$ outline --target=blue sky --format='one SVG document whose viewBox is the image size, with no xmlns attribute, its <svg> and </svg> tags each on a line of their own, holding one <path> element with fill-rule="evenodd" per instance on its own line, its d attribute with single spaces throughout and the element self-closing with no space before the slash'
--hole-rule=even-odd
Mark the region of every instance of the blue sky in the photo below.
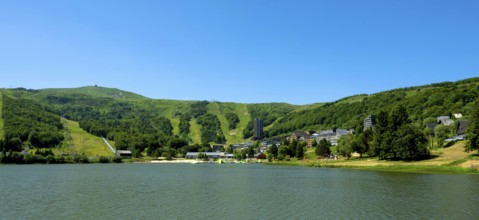
<svg viewBox="0 0 479 220">
<path fill-rule="evenodd" d="M 131 91 L 151 98 L 193 100 L 210 100 L 255 103 L 260 102 L 284 102 L 299 104 L 332 101 L 358 93 L 373 93 L 396 88 L 446 81 L 454 81 L 479 75 L 479 1 L 403 0 L 399 1 L 313 0 L 268 1 L 264 0 L 170 0 L 122 0 L 6 1 L 0 0 L 0 87 L 51 88 L 69 88 L 95 84 Z"/>
</svg>

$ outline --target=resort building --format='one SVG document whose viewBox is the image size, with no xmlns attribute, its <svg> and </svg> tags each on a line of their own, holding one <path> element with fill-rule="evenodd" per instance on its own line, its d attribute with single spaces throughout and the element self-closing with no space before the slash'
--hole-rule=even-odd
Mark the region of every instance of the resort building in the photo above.
<svg viewBox="0 0 479 220">
<path fill-rule="evenodd" d="M 323 139 L 324 139 L 328 140 L 331 144 L 333 146 L 337 146 L 337 142 L 340 137 L 349 134 L 353 134 L 354 132 L 354 130 L 352 129 L 348 130 L 344 129 L 337 129 L 335 130 L 325 130 L 317 132 L 314 135 L 313 133 L 313 138 L 315 138 L 318 143 Z"/>
<path fill-rule="evenodd" d="M 254 128 L 253 139 L 255 140 L 259 140 L 263 139 L 263 120 L 259 118 L 255 118 L 253 121 L 253 130 Z"/>
<path fill-rule="evenodd" d="M 366 130 L 371 128 L 375 128 L 374 127 L 376 123 L 376 115 L 369 115 L 366 119 L 365 118 L 363 122 L 364 130 Z"/>
</svg>

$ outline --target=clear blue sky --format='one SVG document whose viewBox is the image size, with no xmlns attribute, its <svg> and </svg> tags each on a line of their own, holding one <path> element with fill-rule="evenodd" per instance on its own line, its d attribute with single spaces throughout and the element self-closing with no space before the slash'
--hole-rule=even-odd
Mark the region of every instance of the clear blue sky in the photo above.
<svg viewBox="0 0 479 220">
<path fill-rule="evenodd" d="M 260 102 L 284 102 L 300 104 L 330 101 L 360 93 L 372 93 L 402 87 L 457 80 L 479 76 L 479 1 L 403 0 L 399 1 L 313 0 L 266 1 L 256 0 L 150 0 L 56 0 L 28 1 L 18 0 L 0 1 L 0 87 L 51 88 L 69 88 L 95 84 L 131 91 L 151 98 L 228 101 L 253 103 Z"/>
</svg>

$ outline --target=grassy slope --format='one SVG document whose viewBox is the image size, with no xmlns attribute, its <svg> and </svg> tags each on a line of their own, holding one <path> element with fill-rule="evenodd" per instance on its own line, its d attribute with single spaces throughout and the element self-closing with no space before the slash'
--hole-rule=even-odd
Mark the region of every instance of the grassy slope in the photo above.
<svg viewBox="0 0 479 220">
<path fill-rule="evenodd" d="M 232 143 L 241 143 L 247 140 L 243 139 L 243 132 L 247 125 L 251 119 L 248 109 L 246 104 L 239 104 L 237 105 L 236 106 L 236 112 L 240 120 L 240 121 L 237 126 L 237 129 L 230 131 L 231 133 L 236 135 L 237 139 Z"/>
<path fill-rule="evenodd" d="M 379 160 L 375 158 L 349 159 L 331 160 L 317 160 L 313 149 L 308 149 L 305 155 L 305 160 L 300 161 L 280 162 L 279 164 L 312 166 L 337 167 L 341 168 L 342 167 L 373 170 L 395 171 L 410 172 L 479 172 L 477 168 L 479 168 L 479 158 L 476 151 L 468 153 L 464 151 L 465 141 L 459 142 L 448 148 L 443 148 L 431 151 L 433 158 L 426 160 L 409 162 L 401 161 L 395 161 Z M 477 167 L 474 169 L 468 169 L 472 167 Z"/>
<path fill-rule="evenodd" d="M 199 124 L 198 124 L 196 119 L 192 119 L 190 122 L 190 132 L 189 137 L 191 138 L 192 142 L 200 144 L 201 142 L 201 129 Z"/>
<path fill-rule="evenodd" d="M 123 91 L 118 89 L 92 86 L 87 86 L 83 87 L 76 88 L 60 89 L 62 88 L 56 89 L 44 89 L 40 90 L 43 94 L 47 95 L 51 95 L 68 94 L 68 95 L 75 94 L 80 94 L 97 97 L 104 97 L 113 98 L 121 100 L 143 100 L 148 98 L 131 92 Z"/>
<path fill-rule="evenodd" d="M 228 144 L 241 143 L 246 141 L 243 138 L 243 131 L 246 127 L 246 126 L 250 119 L 246 104 L 228 103 L 219 103 L 215 102 L 208 105 L 208 111 L 209 113 L 217 115 L 220 121 L 222 130 L 224 134 Z M 231 112 L 237 114 L 240 120 L 240 123 L 238 123 L 237 128 L 229 131 L 229 124 L 225 116 L 226 112 Z"/>
<path fill-rule="evenodd" d="M 88 157 L 99 156 L 113 156 L 113 154 L 104 143 L 101 138 L 90 134 L 80 128 L 78 122 L 76 122 L 64 119 L 64 122 L 68 130 L 70 137 L 71 135 L 71 141 L 67 136 L 67 142 L 62 148 L 63 151 L 68 152 L 72 152 L 85 153 Z"/>
<path fill-rule="evenodd" d="M 163 116 L 169 119 L 170 119 L 173 129 L 174 134 L 179 134 L 179 126 L 180 120 L 179 116 L 175 116 L 175 111 L 182 112 L 187 112 L 189 107 L 190 101 L 186 101 L 166 100 L 153 100 L 155 108 L 160 116 Z"/>
<path fill-rule="evenodd" d="M 369 97 L 368 95 L 354 95 L 356 96 L 352 96 L 345 98 L 337 103 L 338 104 L 344 104 L 342 103 L 348 104 L 356 102 L 360 102 L 364 100 L 364 98 Z"/>
</svg>

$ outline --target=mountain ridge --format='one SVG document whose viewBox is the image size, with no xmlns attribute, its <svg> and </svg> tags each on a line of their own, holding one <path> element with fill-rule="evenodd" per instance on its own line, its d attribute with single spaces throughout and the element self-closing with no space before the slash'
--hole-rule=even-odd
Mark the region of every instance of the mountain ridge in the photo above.
<svg viewBox="0 0 479 220">
<path fill-rule="evenodd" d="M 203 142 L 201 134 L 207 125 L 198 124 L 199 117 L 206 114 L 211 114 L 219 120 L 219 126 L 215 128 L 218 135 L 223 136 L 227 144 L 240 143 L 250 140 L 253 128 L 252 119 L 261 117 L 264 121 L 265 133 L 267 137 L 281 136 L 296 130 L 311 130 L 341 128 L 359 128 L 364 118 L 370 114 L 375 114 L 381 109 L 387 109 L 399 104 L 406 106 L 414 122 L 421 124 L 426 120 L 430 120 L 440 115 L 449 115 L 456 112 L 463 113 L 467 117 L 475 97 L 479 97 L 479 77 L 451 82 L 444 82 L 425 85 L 394 89 L 372 94 L 359 94 L 346 97 L 332 102 L 297 105 L 276 102 L 266 103 L 253 103 L 215 102 L 187 100 L 153 99 L 132 92 L 124 91 L 119 89 L 96 86 L 87 86 L 75 88 L 57 88 L 34 90 L 21 88 L 1 90 L 2 95 L 28 100 L 44 107 L 47 111 L 77 122 L 89 133 L 114 139 L 116 134 L 128 133 L 135 135 L 153 129 L 147 124 L 162 117 L 167 119 L 171 124 L 173 134 L 187 138 L 194 143 Z M 227 114 L 232 114 L 239 117 L 236 127 L 230 128 L 230 123 L 236 123 L 228 121 Z M 187 130 L 181 131 L 184 116 L 189 116 Z"/>
</svg>

